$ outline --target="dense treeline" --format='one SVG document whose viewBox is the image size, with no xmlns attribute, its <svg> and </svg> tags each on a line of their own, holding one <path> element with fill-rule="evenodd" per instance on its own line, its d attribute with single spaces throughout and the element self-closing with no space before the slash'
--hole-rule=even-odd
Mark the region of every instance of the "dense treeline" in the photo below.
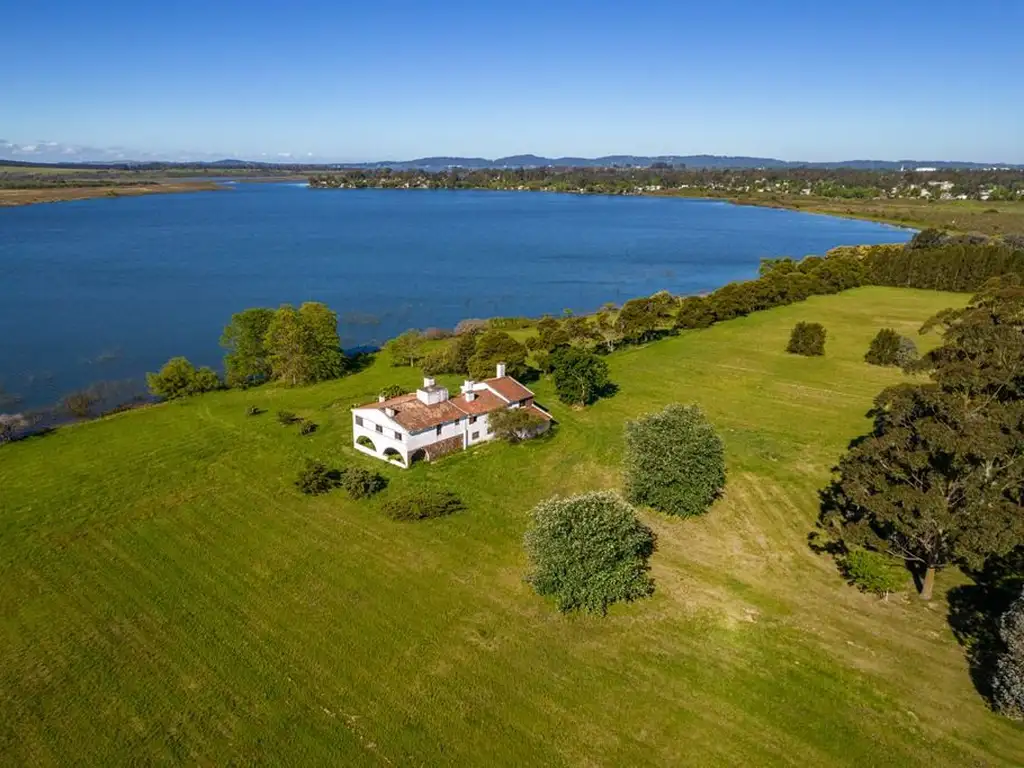
<svg viewBox="0 0 1024 768">
<path fill-rule="evenodd" d="M 658 164 L 650 167 L 619 167 L 597 168 L 558 167 L 479 169 L 453 168 L 438 173 L 419 170 L 367 169 L 347 169 L 309 176 L 310 186 L 325 188 L 391 188 L 536 190 L 609 194 L 634 194 L 642 192 L 677 190 L 738 195 L 756 191 L 812 195 L 836 199 L 922 197 L 1014 200 L 1024 196 L 1024 171 L 1017 169 L 944 169 L 925 172 L 852 169 L 793 168 L 789 169 L 708 169 L 676 167 Z"/>
</svg>

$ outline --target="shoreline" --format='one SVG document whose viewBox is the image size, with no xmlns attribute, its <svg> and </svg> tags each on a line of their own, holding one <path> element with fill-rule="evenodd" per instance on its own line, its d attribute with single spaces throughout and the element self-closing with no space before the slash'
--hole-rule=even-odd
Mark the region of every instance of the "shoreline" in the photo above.
<svg viewBox="0 0 1024 768">
<path fill-rule="evenodd" d="M 38 188 L 22 188 L 0 189 L 0 208 L 64 202 L 92 199 L 108 199 L 156 194 L 168 194 L 207 191 L 222 191 L 230 188 L 223 184 L 212 181 L 184 181 L 182 182 L 157 182 L 134 185 L 113 185 L 70 187 Z"/>
<path fill-rule="evenodd" d="M 722 202 L 742 206 L 760 207 L 877 223 L 913 231 L 935 228 L 954 234 L 976 233 L 997 237 L 1024 231 L 1024 202 L 950 201 L 932 201 L 908 198 L 856 200 L 811 197 L 807 196 L 763 199 L 723 194 L 717 195 L 708 190 L 667 190 L 632 192 L 621 194 L 597 191 L 504 188 L 480 186 L 454 188 L 446 191 L 481 191 L 532 192 L 586 196 L 671 198 Z M 335 190 L 348 191 L 368 189 L 402 191 L 440 191 L 446 188 L 369 186 L 352 188 L 327 185 L 311 180 L 308 186 L 310 190 Z"/>
</svg>

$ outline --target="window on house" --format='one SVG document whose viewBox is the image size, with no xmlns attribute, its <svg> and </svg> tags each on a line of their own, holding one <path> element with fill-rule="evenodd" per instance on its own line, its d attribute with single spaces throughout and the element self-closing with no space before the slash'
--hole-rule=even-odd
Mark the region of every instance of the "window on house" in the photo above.
<svg viewBox="0 0 1024 768">
<path fill-rule="evenodd" d="M 383 427 L 380 425 L 375 425 L 376 432 L 383 434 Z"/>
<path fill-rule="evenodd" d="M 477 419 L 477 416 L 470 416 L 469 419 L 469 423 L 472 424 L 476 423 Z"/>
<path fill-rule="evenodd" d="M 436 435 L 439 436 L 442 434 L 442 429 L 443 425 L 438 425 L 436 428 Z"/>
<path fill-rule="evenodd" d="M 401 433 L 397 431 L 395 431 L 394 436 L 395 434 L 395 439 L 399 441 L 402 441 L 403 437 Z"/>
<path fill-rule="evenodd" d="M 458 418 L 454 421 L 454 425 L 457 426 L 459 425 L 460 421 L 460 419 Z"/>
<path fill-rule="evenodd" d="M 479 439 L 480 434 L 479 431 L 476 431 L 472 433 L 471 438 L 474 440 Z"/>
<path fill-rule="evenodd" d="M 363 419 L 361 416 L 355 416 L 355 421 L 356 425 L 361 426 L 364 424 Z"/>
</svg>

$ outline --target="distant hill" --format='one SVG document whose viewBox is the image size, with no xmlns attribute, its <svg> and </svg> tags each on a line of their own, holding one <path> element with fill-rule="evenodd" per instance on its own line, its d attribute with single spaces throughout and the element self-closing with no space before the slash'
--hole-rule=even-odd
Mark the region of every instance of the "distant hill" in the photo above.
<svg viewBox="0 0 1024 768">
<path fill-rule="evenodd" d="M 626 167 L 648 167 L 657 164 L 696 169 L 773 169 L 796 168 L 887 170 L 912 169 L 920 167 L 943 169 L 1024 168 L 1023 164 L 904 159 L 891 161 L 885 160 L 857 159 L 829 162 L 788 161 L 775 158 L 747 156 L 691 155 L 642 156 L 638 155 L 610 155 L 594 158 L 567 156 L 554 158 L 529 154 L 522 154 L 491 159 L 479 157 L 435 156 L 406 160 L 389 160 L 357 163 L 253 161 L 233 158 L 212 160 L 172 161 L 153 159 L 83 159 L 55 161 L 48 156 L 35 161 L 26 159 L 24 151 L 15 153 L 10 142 L 0 142 L 0 164 L 29 168 L 36 167 L 154 170 L 178 168 L 209 169 L 262 169 L 301 172 L 347 168 L 443 171 L 454 168 L 470 169 L 559 167 L 563 168 Z"/>
</svg>

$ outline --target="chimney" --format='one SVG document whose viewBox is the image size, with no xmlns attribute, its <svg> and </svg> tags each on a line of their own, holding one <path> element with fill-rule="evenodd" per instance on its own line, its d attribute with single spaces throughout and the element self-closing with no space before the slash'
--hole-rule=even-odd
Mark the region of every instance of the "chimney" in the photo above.
<svg viewBox="0 0 1024 768">
<path fill-rule="evenodd" d="M 468 402 L 475 400 L 476 396 L 474 389 L 474 380 L 465 380 L 461 387 L 461 391 Z"/>
<path fill-rule="evenodd" d="M 496 368 L 496 376 L 499 378 L 505 377 L 506 373 L 506 364 L 503 362 L 498 362 Z"/>
<path fill-rule="evenodd" d="M 386 408 L 385 409 L 385 414 L 390 418 L 391 418 L 395 417 L 396 413 L 395 409 L 388 407 Z"/>
<path fill-rule="evenodd" d="M 436 385 L 435 379 L 432 377 L 425 377 L 423 380 L 423 385 L 424 389 L 430 388 Z"/>
<path fill-rule="evenodd" d="M 385 395 L 381 394 L 378 397 L 378 402 L 384 402 L 386 399 Z"/>
</svg>

